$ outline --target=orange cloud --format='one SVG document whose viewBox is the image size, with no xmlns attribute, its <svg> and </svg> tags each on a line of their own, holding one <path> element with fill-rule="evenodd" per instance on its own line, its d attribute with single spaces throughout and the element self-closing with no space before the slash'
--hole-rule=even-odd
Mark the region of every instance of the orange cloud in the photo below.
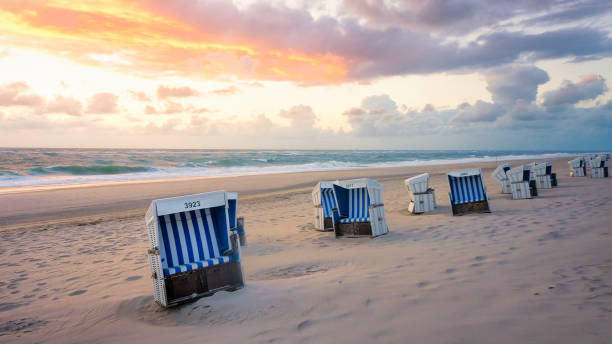
<svg viewBox="0 0 612 344">
<path fill-rule="evenodd" d="M 250 41 L 249 37 L 229 38 L 171 17 L 158 10 L 139 1 L 99 0 L 70 1 L 66 0 L 33 1 L 23 0 L 8 0 L 0 2 L 0 31 L 4 32 L 3 42 L 12 46 L 33 49 L 68 58 L 79 63 L 115 69 L 124 72 L 146 76 L 156 76 L 160 73 L 202 78 L 217 78 L 234 77 L 257 80 L 285 80 L 306 83 L 332 83 L 344 81 L 347 73 L 346 60 L 340 57 L 327 54 L 310 54 L 293 51 L 287 48 L 275 49 Z"/>
</svg>

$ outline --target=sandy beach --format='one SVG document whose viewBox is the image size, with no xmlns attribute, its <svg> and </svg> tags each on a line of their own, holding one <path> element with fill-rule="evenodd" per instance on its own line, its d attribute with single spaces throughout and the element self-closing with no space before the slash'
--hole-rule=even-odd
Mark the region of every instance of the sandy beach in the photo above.
<svg viewBox="0 0 612 344">
<path fill-rule="evenodd" d="M 490 176 L 497 163 L 488 163 L 364 169 L 156 181 L 74 187 L 0 190 L 0 342 L 7 343 L 273 343 L 359 343 L 363 342 L 462 343 L 609 343 L 612 333 L 612 179 L 569 178 L 566 158 L 553 160 L 560 187 L 540 191 L 539 197 L 529 200 L 512 200 Z M 167 311 L 154 304 L 146 254 L 148 242 L 143 220 L 144 210 L 152 199 L 223 189 L 239 192 L 239 215 L 245 217 L 248 245 L 242 252 L 247 287 L 234 292 L 222 292 Z M 389 234 L 373 239 L 334 239 L 333 234 L 314 231 L 310 190 L 318 180 L 369 177 L 382 182 Z M 454 217 L 450 214 L 446 171 L 481 166 L 493 213 Z M 429 171 L 438 207 L 433 213 L 413 215 L 406 211 L 410 197 L 403 183 L 404 178 Z"/>
</svg>

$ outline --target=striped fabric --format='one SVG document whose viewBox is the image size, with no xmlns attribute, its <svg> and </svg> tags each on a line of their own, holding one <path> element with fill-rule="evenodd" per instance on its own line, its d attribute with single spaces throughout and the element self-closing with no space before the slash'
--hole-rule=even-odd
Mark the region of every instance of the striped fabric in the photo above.
<svg viewBox="0 0 612 344">
<path fill-rule="evenodd" d="M 219 246 L 219 241 L 216 236 L 213 216 L 211 214 L 211 209 L 208 208 L 160 216 L 158 218 L 161 236 L 160 245 L 160 253 L 164 275 L 168 275 L 193 269 L 217 264 L 229 261 L 229 257 L 222 256 Z"/>
<path fill-rule="evenodd" d="M 185 264 L 163 269 L 164 275 L 166 276 L 195 269 L 202 268 L 228 262 L 232 260 L 232 256 L 222 256 L 214 259 L 211 259 Z"/>
<path fill-rule="evenodd" d="M 324 217 L 328 218 L 329 217 L 333 217 L 332 209 L 337 208 L 337 207 L 335 199 L 332 188 L 324 188 L 322 189 L 321 190 L 321 201 L 323 209 Z"/>
<path fill-rule="evenodd" d="M 369 221 L 369 215 L 368 208 L 370 204 L 370 199 L 366 188 L 355 188 L 353 189 L 349 189 L 348 198 L 349 210 L 348 217 L 340 220 L 341 223 L 360 222 L 365 222 Z"/>
<path fill-rule="evenodd" d="M 460 177 L 448 176 L 449 180 L 449 185 L 451 190 L 452 204 L 460 204 L 473 202 L 486 200 L 486 197 L 482 182 L 480 175 L 472 175 L 470 176 Z"/>
</svg>

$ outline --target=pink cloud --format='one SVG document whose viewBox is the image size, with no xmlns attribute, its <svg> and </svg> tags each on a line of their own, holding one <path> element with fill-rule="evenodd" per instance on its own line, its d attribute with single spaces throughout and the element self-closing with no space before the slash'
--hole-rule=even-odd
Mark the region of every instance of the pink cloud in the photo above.
<svg viewBox="0 0 612 344">
<path fill-rule="evenodd" d="M 186 86 L 184 87 L 178 87 L 174 88 L 166 86 L 160 85 L 157 90 L 157 94 L 158 98 L 163 99 L 174 97 L 191 97 L 196 96 L 200 93 L 198 91 Z"/>
<path fill-rule="evenodd" d="M 97 114 L 111 114 L 118 113 L 119 111 L 117 102 L 118 98 L 115 94 L 109 93 L 99 93 L 91 97 L 88 104 L 86 109 L 86 113 Z"/>
</svg>

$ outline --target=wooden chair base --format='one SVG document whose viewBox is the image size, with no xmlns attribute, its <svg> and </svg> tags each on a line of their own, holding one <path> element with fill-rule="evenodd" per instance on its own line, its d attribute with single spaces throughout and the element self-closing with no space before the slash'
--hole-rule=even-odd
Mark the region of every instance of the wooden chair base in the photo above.
<svg viewBox="0 0 612 344">
<path fill-rule="evenodd" d="M 244 282 L 240 262 L 234 261 L 230 262 L 184 272 L 168 276 L 164 280 L 168 303 L 168 307 L 179 305 L 202 297 L 211 296 L 217 292 L 222 290 L 233 291 L 244 287 Z"/>
<path fill-rule="evenodd" d="M 451 206 L 453 215 L 462 215 L 470 213 L 489 213 L 490 211 L 488 201 L 480 201 L 468 203 L 458 204 L 452 204 Z"/>
<path fill-rule="evenodd" d="M 370 222 L 355 222 L 353 223 L 337 223 L 334 230 L 336 237 L 361 237 L 365 236 L 372 237 L 372 230 Z"/>
</svg>

